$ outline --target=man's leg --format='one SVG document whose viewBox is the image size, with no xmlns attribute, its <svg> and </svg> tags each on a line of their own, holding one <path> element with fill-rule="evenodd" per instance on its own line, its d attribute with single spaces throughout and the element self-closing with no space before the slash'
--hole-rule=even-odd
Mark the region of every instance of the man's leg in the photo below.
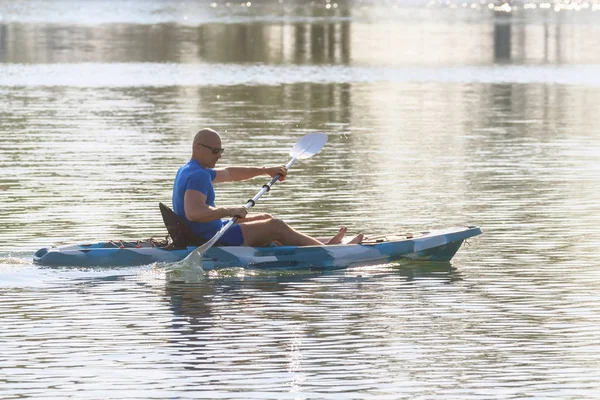
<svg viewBox="0 0 600 400">
<path fill-rule="evenodd" d="M 249 246 L 264 246 L 269 245 L 272 241 L 277 241 L 283 245 L 305 246 L 316 245 L 323 245 L 320 241 L 299 232 L 292 228 L 283 221 L 275 218 L 261 220 L 248 222 L 241 222 L 240 225 L 244 239 L 244 245 Z"/>
</svg>

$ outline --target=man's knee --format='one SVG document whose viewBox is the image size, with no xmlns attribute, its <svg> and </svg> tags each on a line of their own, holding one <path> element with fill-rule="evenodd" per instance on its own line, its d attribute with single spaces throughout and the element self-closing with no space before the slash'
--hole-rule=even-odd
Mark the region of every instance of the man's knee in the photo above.
<svg viewBox="0 0 600 400">
<path fill-rule="evenodd" d="M 289 227 L 283 220 L 275 218 L 273 218 L 269 220 L 269 222 L 270 228 L 274 230 L 275 232 L 279 233 L 284 231 L 288 229 Z"/>
</svg>

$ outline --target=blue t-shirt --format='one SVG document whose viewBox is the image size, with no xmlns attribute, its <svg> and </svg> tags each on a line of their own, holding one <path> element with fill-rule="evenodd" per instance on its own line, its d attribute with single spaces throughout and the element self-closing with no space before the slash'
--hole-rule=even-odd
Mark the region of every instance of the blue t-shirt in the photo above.
<svg viewBox="0 0 600 400">
<path fill-rule="evenodd" d="M 195 160 L 191 160 L 178 170 L 174 183 L 172 199 L 174 212 L 188 222 L 191 226 L 194 233 L 202 237 L 211 236 L 215 234 L 225 223 L 220 219 L 205 223 L 192 222 L 187 219 L 185 215 L 184 204 L 184 195 L 187 190 L 195 190 L 203 193 L 206 197 L 206 204 L 215 208 L 215 194 L 212 182 L 216 175 L 215 169 L 205 169 Z"/>
</svg>

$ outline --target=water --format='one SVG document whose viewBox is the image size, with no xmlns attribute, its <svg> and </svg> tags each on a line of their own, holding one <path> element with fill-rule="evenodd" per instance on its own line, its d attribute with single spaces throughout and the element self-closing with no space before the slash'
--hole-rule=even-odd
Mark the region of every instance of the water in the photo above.
<svg viewBox="0 0 600 400">
<path fill-rule="evenodd" d="M 1 398 L 332 398 L 592 398 L 600 388 L 600 271 L 600 178 L 600 117 L 594 106 L 600 102 L 600 5 L 596 3 L 518 3 L 509 14 L 474 3 L 453 2 L 426 6 L 418 2 L 241 3 L 148 1 L 65 1 L 0 2 L 0 394 Z M 53 244 L 165 236 L 157 202 L 169 203 L 173 175 L 189 157 L 191 137 L 204 125 L 221 131 L 225 152 L 220 165 L 263 165 L 287 163 L 289 147 L 310 130 L 327 132 L 330 140 L 321 154 L 293 166 L 288 179 L 262 198 L 255 209 L 281 217 L 302 231 L 317 236 L 332 235 L 342 223 L 352 232 L 381 233 L 414 231 L 468 224 L 482 226 L 485 235 L 470 240 L 450 263 L 395 263 L 340 271 L 256 272 L 233 269 L 214 272 L 187 283 L 159 265 L 119 269 L 45 269 L 31 264 L 33 251 Z M 242 205 L 260 189 L 266 178 L 218 187 L 220 205 Z"/>
</svg>

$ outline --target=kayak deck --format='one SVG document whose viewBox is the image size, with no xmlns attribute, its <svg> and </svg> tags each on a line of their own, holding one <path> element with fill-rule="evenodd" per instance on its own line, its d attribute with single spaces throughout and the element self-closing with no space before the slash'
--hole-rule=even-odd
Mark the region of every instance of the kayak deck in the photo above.
<svg viewBox="0 0 600 400">
<path fill-rule="evenodd" d="M 296 246 L 250 247 L 237 246 L 213 247 L 208 250 L 203 259 L 202 268 L 206 270 L 233 267 L 268 269 L 296 269 L 315 268 L 324 269 L 345 268 L 357 265 L 379 264 L 401 259 L 437 261 L 449 261 L 459 249 L 464 240 L 482 233 L 480 227 L 456 227 L 433 231 L 392 235 L 372 236 L 367 238 L 360 244 L 348 245 Z M 192 246 L 179 249 L 168 248 L 165 242 L 150 239 L 134 241 L 110 241 L 91 244 L 79 244 L 39 249 L 32 258 L 36 264 L 47 266 L 84 266 L 119 267 L 145 265 L 159 262 L 168 263 L 181 261 L 196 248 Z"/>
</svg>

